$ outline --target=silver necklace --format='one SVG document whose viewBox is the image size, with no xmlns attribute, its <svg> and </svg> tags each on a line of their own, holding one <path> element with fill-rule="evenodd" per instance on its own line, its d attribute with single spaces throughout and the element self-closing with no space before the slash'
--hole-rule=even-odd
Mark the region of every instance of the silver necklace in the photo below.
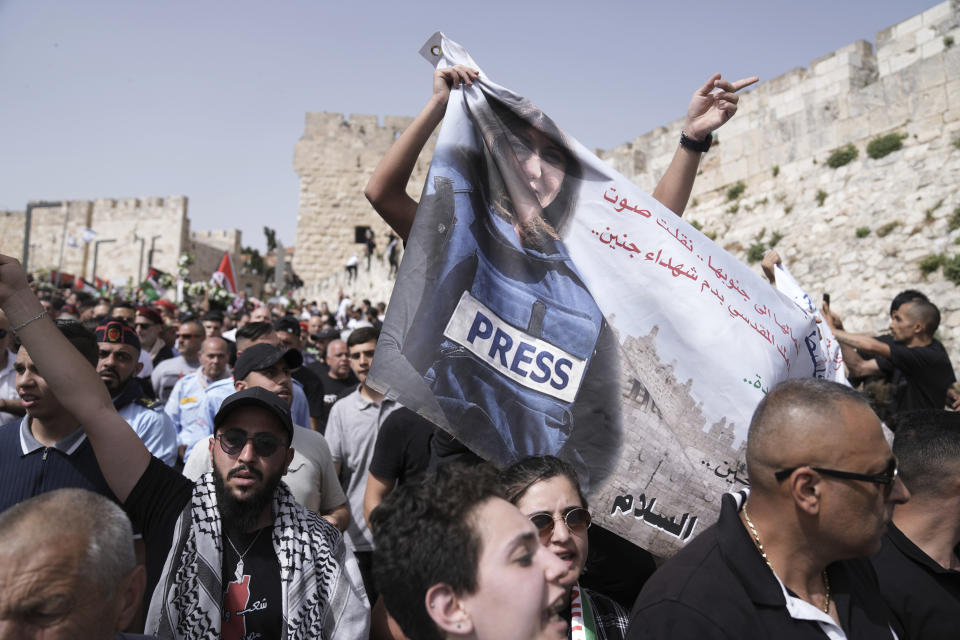
<svg viewBox="0 0 960 640">
<path fill-rule="evenodd" d="M 255 536 L 244 552 L 240 553 L 228 535 L 224 532 L 224 536 L 239 558 L 235 570 L 235 578 L 238 583 L 242 581 L 244 565 L 244 557 L 252 548 L 261 533 L 264 529 L 260 529 Z"/>
</svg>

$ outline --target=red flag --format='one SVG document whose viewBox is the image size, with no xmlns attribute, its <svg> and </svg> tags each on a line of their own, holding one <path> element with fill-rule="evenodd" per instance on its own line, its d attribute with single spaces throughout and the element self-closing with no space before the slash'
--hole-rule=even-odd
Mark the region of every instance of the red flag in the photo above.
<svg viewBox="0 0 960 640">
<path fill-rule="evenodd" d="M 219 286 L 234 294 L 238 293 L 232 262 L 229 252 L 225 252 L 218 268 L 212 275 L 210 282 L 213 285 Z"/>
</svg>

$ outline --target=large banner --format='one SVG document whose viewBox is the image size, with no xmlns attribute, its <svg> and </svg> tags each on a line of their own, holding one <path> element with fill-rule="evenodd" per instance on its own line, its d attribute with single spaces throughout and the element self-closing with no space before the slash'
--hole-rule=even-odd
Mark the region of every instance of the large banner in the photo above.
<svg viewBox="0 0 960 640">
<path fill-rule="evenodd" d="M 598 523 L 659 555 L 669 555 L 716 519 L 721 493 L 748 485 L 743 453 L 751 412 L 769 388 L 786 378 L 825 375 L 827 359 L 812 315 L 565 134 L 532 103 L 481 75 L 475 86 L 452 92 L 368 383 L 439 425 L 480 456 L 504 466 L 528 455 L 555 454 L 576 467 Z M 477 65 L 460 46 L 438 33 L 421 50 L 434 65 Z"/>
</svg>

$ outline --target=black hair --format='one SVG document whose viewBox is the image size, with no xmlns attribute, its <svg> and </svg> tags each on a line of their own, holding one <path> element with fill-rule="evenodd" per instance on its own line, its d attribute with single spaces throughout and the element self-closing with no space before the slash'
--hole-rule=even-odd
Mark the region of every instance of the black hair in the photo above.
<svg viewBox="0 0 960 640">
<path fill-rule="evenodd" d="M 910 491 L 919 495 L 939 495 L 945 481 L 954 482 L 960 469 L 960 413 L 936 409 L 928 409 L 897 414 L 895 423 L 896 431 L 892 449 L 899 462 L 899 475 Z"/>
<path fill-rule="evenodd" d="M 218 322 L 222 324 L 224 319 L 223 312 L 218 310 L 210 310 L 203 314 L 202 321 L 213 321 Z"/>
<path fill-rule="evenodd" d="M 110 309 L 111 316 L 115 310 L 119 308 L 130 309 L 135 311 L 135 306 L 131 302 L 125 301 L 120 301 L 113 303 Z"/>
<path fill-rule="evenodd" d="M 897 294 L 893 299 L 890 306 L 890 315 L 905 303 L 912 302 L 917 300 L 928 301 L 927 296 L 918 290 L 908 289 Z"/>
<path fill-rule="evenodd" d="M 92 366 L 96 367 L 99 359 L 99 347 L 95 333 L 87 328 L 79 321 L 67 319 L 59 319 L 55 321 L 56 326 L 67 339 Z"/>
<path fill-rule="evenodd" d="M 938 307 L 928 300 L 915 299 L 908 302 L 911 306 L 905 311 L 912 320 L 921 322 L 924 326 L 924 330 L 927 335 L 931 337 L 935 334 L 940 322 L 940 313 Z"/>
<path fill-rule="evenodd" d="M 356 345 L 379 340 L 379 331 L 374 327 L 361 327 L 352 331 L 349 335 L 347 341 L 347 345 L 348 349 Z"/>
<path fill-rule="evenodd" d="M 481 548 L 481 540 L 471 517 L 477 508 L 489 499 L 503 497 L 495 469 L 489 465 L 465 466 L 447 463 L 426 475 L 420 482 L 406 483 L 397 488 L 371 514 L 371 524 L 375 546 L 373 568 L 374 578 L 389 613 L 398 623 L 406 636 L 420 640 L 442 640 L 443 636 L 427 612 L 424 599 L 429 588 L 438 584 L 446 584 L 458 595 L 474 593 L 477 587 L 477 574 Z"/>
<path fill-rule="evenodd" d="M 587 501 L 582 492 L 576 471 L 570 464 L 554 456 L 532 456 L 524 458 L 504 469 L 501 474 L 501 481 L 504 487 L 505 499 L 514 504 L 518 503 L 530 487 L 539 482 L 562 476 L 568 479 L 575 488 L 584 508 L 588 507 Z"/>
<path fill-rule="evenodd" d="M 270 322 L 248 322 L 236 332 L 236 340 L 238 343 L 242 340 L 254 341 L 271 332 L 274 331 L 273 326 Z"/>
</svg>

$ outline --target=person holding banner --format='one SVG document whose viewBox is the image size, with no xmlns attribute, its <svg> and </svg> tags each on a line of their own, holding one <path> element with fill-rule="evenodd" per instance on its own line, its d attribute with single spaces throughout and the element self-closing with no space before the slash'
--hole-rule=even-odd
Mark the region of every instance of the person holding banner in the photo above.
<svg viewBox="0 0 960 640">
<path fill-rule="evenodd" d="M 435 71 L 433 97 L 376 168 L 364 194 L 404 241 L 408 239 L 416 217 L 423 219 L 418 243 L 428 257 L 414 284 L 409 280 L 395 288 L 395 296 L 420 299 L 419 307 L 410 309 L 411 323 L 394 334 L 388 326 L 384 334 L 401 344 L 404 366 L 421 375 L 425 388 L 413 383 L 398 392 L 399 402 L 425 415 L 441 413 L 447 424 L 458 424 L 461 443 L 484 458 L 504 466 L 530 455 L 557 455 L 574 465 L 586 489 L 597 485 L 612 466 L 620 441 L 619 359 L 616 338 L 561 239 L 572 220 L 579 191 L 589 179 L 570 142 L 557 126 L 530 102 L 506 90 L 480 81 L 478 71 L 460 65 Z M 702 151 L 709 147 L 710 133 L 736 113 L 737 90 L 756 81 L 756 77 L 729 84 L 716 74 L 694 94 L 679 149 L 653 196 L 679 214 L 685 209 Z M 404 190 L 424 144 L 445 113 L 452 89 L 474 86 L 474 97 L 459 104 L 478 133 L 453 131 L 437 144 L 424 201 L 418 205 Z"/>
</svg>

